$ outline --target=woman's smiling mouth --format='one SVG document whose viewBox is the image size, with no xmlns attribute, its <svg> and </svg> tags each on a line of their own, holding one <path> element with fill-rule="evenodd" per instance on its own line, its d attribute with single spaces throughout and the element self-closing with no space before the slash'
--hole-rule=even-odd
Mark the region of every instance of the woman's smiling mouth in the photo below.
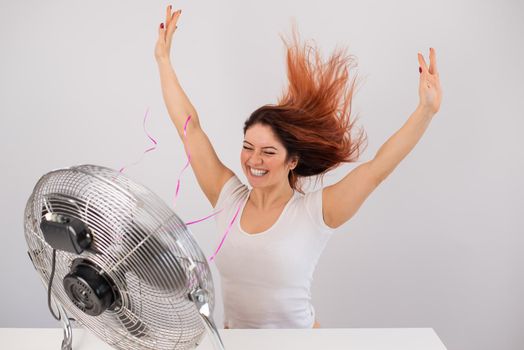
<svg viewBox="0 0 524 350">
<path fill-rule="evenodd" d="M 264 176 L 268 171 L 266 170 L 256 169 L 249 167 L 248 166 L 249 171 L 251 174 L 252 175 L 258 177 Z"/>
</svg>

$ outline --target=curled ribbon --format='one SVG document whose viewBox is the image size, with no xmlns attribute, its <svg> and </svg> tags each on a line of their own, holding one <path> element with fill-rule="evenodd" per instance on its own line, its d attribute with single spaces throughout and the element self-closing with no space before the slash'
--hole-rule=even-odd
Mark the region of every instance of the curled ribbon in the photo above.
<svg viewBox="0 0 524 350">
<path fill-rule="evenodd" d="M 149 113 L 149 108 L 147 108 L 144 118 L 143 123 L 143 127 L 144 131 L 149 139 L 154 143 L 154 146 L 149 148 L 144 151 L 139 160 L 129 165 L 122 167 L 119 171 L 119 173 L 123 173 L 124 169 L 125 169 L 130 166 L 137 164 L 141 161 L 144 155 L 149 152 L 156 149 L 157 143 L 157 141 L 149 135 L 145 127 L 145 123 Z"/>
<path fill-rule="evenodd" d="M 239 212 L 241 207 L 241 202 L 236 211 L 234 216 L 230 222 L 226 230 L 218 247 L 214 253 L 209 259 L 210 262 L 214 260 L 217 254 L 221 248 L 235 220 Z M 188 166 L 190 163 L 191 156 L 190 158 L 189 146 L 186 143 L 187 153 L 187 160 L 186 164 L 180 173 L 177 182 L 177 186 L 175 196 L 175 202 L 179 192 L 180 182 L 180 178 L 183 172 Z M 189 225 L 203 221 L 219 213 L 224 209 L 220 209 L 212 214 L 205 217 L 205 218 L 193 221 L 185 224 Z M 187 126 L 191 118 L 191 115 L 189 115 L 186 120 L 184 126 L 184 138 L 187 139 Z"/>
<path fill-rule="evenodd" d="M 156 149 L 158 143 L 154 138 L 149 135 L 145 127 L 145 123 L 147 119 L 149 112 L 149 108 L 148 108 L 144 117 L 143 123 L 143 127 L 144 131 L 149 139 L 154 143 L 154 146 L 149 148 L 145 150 L 139 160 L 127 166 L 122 167 L 119 171 L 121 174 L 127 168 L 132 165 L 140 163 L 144 155 L 149 152 Z M 238 207 L 223 236 L 219 245 L 212 256 L 208 259 L 209 262 L 213 261 L 221 248 L 233 224 L 236 219 L 241 208 L 242 203 L 241 201 Z M 173 209 L 174 207 L 179 193 L 180 187 L 180 179 L 182 174 L 185 170 L 190 164 L 190 160 L 191 158 L 189 150 L 189 146 L 186 145 L 187 151 L 186 153 L 187 157 L 187 161 L 185 165 L 179 174 L 177 181 L 177 185 L 173 202 Z M 224 209 L 219 209 L 219 210 L 203 218 L 185 223 L 187 226 L 204 221 L 220 213 Z M 186 120 L 184 126 L 184 138 L 187 139 L 187 126 L 191 118 L 191 115 L 189 115 Z"/>
<path fill-rule="evenodd" d="M 221 248 L 233 224 L 238 215 L 239 212 L 241 208 L 242 202 L 240 202 L 235 214 L 228 226 L 225 232 L 219 245 L 214 253 L 209 259 L 210 262 L 214 260 L 217 254 Z"/>
</svg>

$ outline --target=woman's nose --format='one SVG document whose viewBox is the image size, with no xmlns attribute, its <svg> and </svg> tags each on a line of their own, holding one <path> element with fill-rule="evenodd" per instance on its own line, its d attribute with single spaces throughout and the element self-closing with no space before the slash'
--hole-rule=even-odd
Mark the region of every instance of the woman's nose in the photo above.
<svg viewBox="0 0 524 350">
<path fill-rule="evenodd" d="M 250 163 L 253 164 L 260 164 L 262 161 L 262 157 L 260 157 L 257 153 L 253 153 L 250 158 Z"/>
</svg>

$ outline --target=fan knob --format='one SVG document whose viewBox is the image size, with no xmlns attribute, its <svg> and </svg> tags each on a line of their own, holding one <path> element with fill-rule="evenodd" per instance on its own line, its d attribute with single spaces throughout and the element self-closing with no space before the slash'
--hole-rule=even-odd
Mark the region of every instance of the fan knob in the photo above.
<svg viewBox="0 0 524 350">
<path fill-rule="evenodd" d="M 83 259 L 75 259 L 72 266 L 70 273 L 63 278 L 63 283 L 66 293 L 72 302 L 81 310 L 85 313 L 92 316 L 98 316 L 108 309 L 115 302 L 116 294 L 112 284 L 110 280 L 100 273 L 100 269 Z"/>
</svg>

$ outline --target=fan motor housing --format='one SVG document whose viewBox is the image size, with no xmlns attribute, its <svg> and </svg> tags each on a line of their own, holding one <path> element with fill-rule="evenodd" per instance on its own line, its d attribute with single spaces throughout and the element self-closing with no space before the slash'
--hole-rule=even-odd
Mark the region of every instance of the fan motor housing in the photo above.
<svg viewBox="0 0 524 350">
<path fill-rule="evenodd" d="M 66 293 L 75 306 L 87 314 L 93 316 L 97 316 L 109 309 L 113 310 L 120 304 L 120 297 L 117 289 L 111 279 L 103 273 L 99 267 L 87 259 L 78 258 L 73 261 L 70 272 L 63 278 L 63 283 Z"/>
<path fill-rule="evenodd" d="M 52 246 L 55 249 L 66 251 L 73 253 L 80 254 L 91 245 L 92 237 L 90 230 L 87 225 L 78 219 L 70 216 L 60 214 L 48 213 L 42 219 L 40 226 L 46 242 Z"/>
</svg>

